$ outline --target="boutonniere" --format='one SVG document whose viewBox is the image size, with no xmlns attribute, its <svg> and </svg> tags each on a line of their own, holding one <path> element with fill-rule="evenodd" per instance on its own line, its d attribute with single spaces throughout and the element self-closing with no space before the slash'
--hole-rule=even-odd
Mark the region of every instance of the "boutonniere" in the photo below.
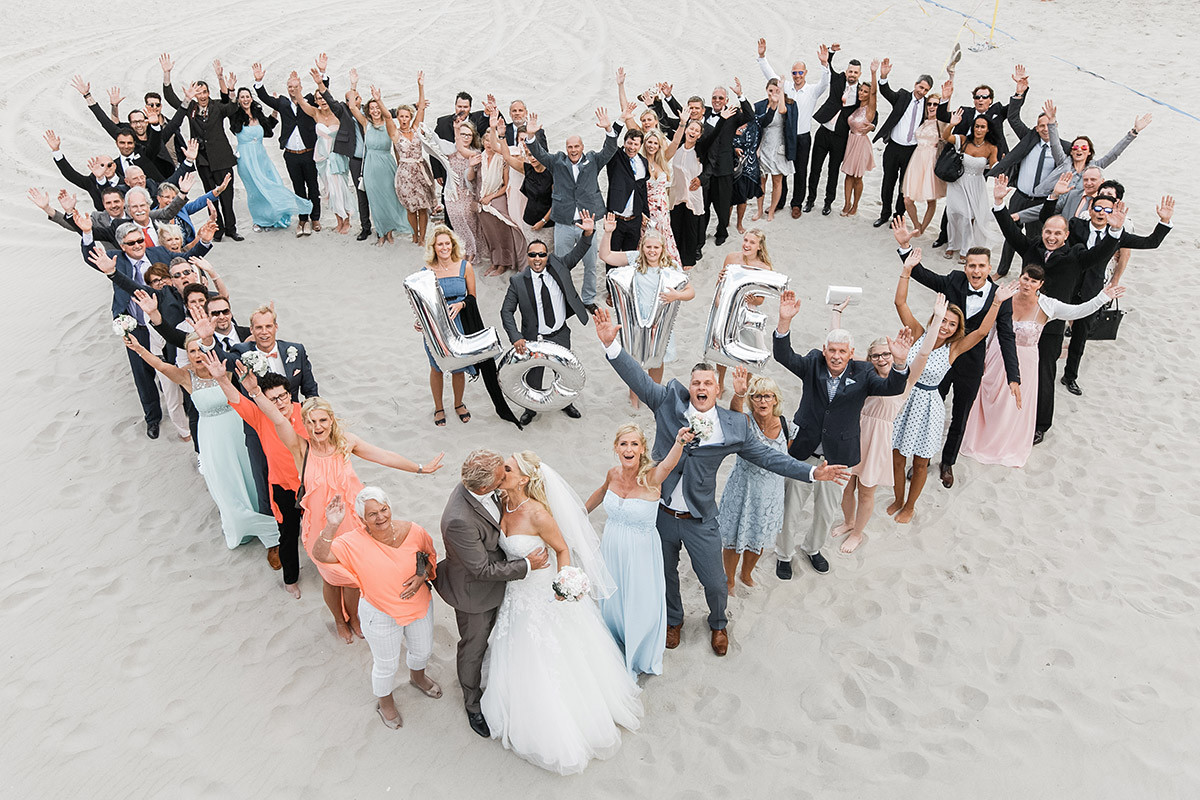
<svg viewBox="0 0 1200 800">
<path fill-rule="evenodd" d="M 585 158 L 582 158 L 578 165 L 580 167 L 586 166 L 589 162 L 589 160 Z"/>
<path fill-rule="evenodd" d="M 287 358 L 287 362 L 289 363 L 296 360 L 298 353 L 297 348 L 291 345 L 286 352 Z"/>
</svg>

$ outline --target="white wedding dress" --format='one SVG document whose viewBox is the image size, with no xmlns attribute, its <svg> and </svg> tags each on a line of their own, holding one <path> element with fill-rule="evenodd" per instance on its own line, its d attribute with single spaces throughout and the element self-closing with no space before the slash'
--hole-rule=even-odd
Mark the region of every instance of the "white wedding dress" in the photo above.
<svg viewBox="0 0 1200 800">
<path fill-rule="evenodd" d="M 607 758 L 620 749 L 621 737 L 618 726 L 636 731 L 643 713 L 639 690 L 602 618 L 595 600 L 587 595 L 575 602 L 557 601 L 552 586 L 557 570 L 553 551 L 549 549 L 550 567 L 532 571 L 526 578 L 508 583 L 489 642 L 481 707 L 494 738 L 500 739 L 504 746 L 539 767 L 564 775 L 581 772 L 592 758 Z M 501 535 L 501 546 L 510 559 L 523 558 L 545 544 L 538 535 Z"/>
</svg>

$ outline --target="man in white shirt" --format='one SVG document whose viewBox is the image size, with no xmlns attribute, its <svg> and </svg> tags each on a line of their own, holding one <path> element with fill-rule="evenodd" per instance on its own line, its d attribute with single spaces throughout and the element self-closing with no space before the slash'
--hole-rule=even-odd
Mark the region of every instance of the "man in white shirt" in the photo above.
<svg viewBox="0 0 1200 800">
<path fill-rule="evenodd" d="M 813 209 L 823 166 L 828 158 L 828 169 L 822 214 L 828 216 L 831 212 L 841 178 L 839 170 L 849 136 L 848 117 L 858 106 L 858 82 L 862 69 L 861 62 L 856 59 L 850 60 L 844 72 L 836 72 L 832 65 L 832 55 L 840 50 L 840 44 L 835 43 L 829 46 L 828 64 L 830 87 L 829 95 L 812 116 L 819 125 L 813 143 L 807 195 L 803 211 L 808 212 Z"/>
<path fill-rule="evenodd" d="M 263 82 L 266 73 L 260 63 L 254 63 L 252 67 L 254 76 L 254 89 L 260 101 L 280 114 L 279 141 L 294 193 L 312 203 L 311 214 L 298 214 L 297 237 L 304 236 L 320 230 L 321 198 L 314 155 L 316 140 L 315 119 L 300 109 L 299 102 L 303 99 L 315 106 L 315 97 L 311 94 L 304 97 L 297 72 L 293 71 L 287 79 L 287 96 L 273 96 L 266 91 Z M 323 84 L 328 86 L 325 76 L 326 56 L 322 53 L 317 60 L 317 68 L 321 74 Z"/>
<path fill-rule="evenodd" d="M 877 228 L 889 223 L 894 216 L 902 216 L 905 211 L 903 187 L 907 167 L 917 144 L 916 133 L 926 119 L 926 98 L 933 85 L 933 77 L 925 73 L 918 77 L 911 92 L 904 89 L 894 90 L 887 81 L 892 67 L 890 59 L 886 58 L 881 62 L 878 85 L 879 92 L 893 105 L 891 112 L 874 137 L 874 141 L 887 140 L 883 158 L 883 176 L 881 188 L 881 215 L 873 224 Z"/>
</svg>

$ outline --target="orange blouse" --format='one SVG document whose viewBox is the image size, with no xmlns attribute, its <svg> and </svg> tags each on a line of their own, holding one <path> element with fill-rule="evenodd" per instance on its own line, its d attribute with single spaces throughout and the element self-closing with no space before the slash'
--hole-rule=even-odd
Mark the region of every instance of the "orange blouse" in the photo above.
<svg viewBox="0 0 1200 800">
<path fill-rule="evenodd" d="M 414 597 L 406 599 L 400 597 L 404 582 L 415 574 L 417 551 L 423 551 L 429 555 L 429 570 L 426 577 L 433 580 L 436 572 L 437 553 L 428 531 L 413 522 L 408 534 L 398 548 L 381 543 L 363 529 L 357 528 L 337 536 L 330 545 L 330 550 L 341 565 L 354 575 L 364 597 L 371 605 L 390 616 L 400 625 L 405 625 L 425 616 L 430 606 L 431 594 L 427 583 L 421 582 Z"/>
</svg>

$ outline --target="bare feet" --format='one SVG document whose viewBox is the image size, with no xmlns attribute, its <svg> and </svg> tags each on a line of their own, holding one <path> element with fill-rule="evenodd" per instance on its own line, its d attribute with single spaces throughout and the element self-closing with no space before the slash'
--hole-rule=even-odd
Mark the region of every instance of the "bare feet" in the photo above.
<svg viewBox="0 0 1200 800">
<path fill-rule="evenodd" d="M 846 534 L 853 529 L 853 523 L 849 522 L 844 522 L 836 526 L 831 531 L 831 536 L 836 538 Z"/>
<path fill-rule="evenodd" d="M 727 582 L 727 593 L 729 597 L 735 597 L 734 586 L 734 582 L 732 579 Z"/>
<path fill-rule="evenodd" d="M 297 584 L 285 584 L 284 588 L 296 599 L 301 599 L 301 592 Z"/>
<path fill-rule="evenodd" d="M 361 629 L 361 625 L 359 620 L 356 618 L 351 620 L 349 624 L 355 636 L 356 636 L 360 639 L 366 639 Z"/>
<path fill-rule="evenodd" d="M 501 275 L 505 272 L 505 268 L 501 266 L 496 266 L 494 265 L 485 272 L 484 277 L 493 277 Z"/>
<path fill-rule="evenodd" d="M 336 631 L 338 636 L 347 644 L 353 644 L 353 634 L 348 624 L 342 620 L 338 620 L 336 623 Z"/>
<path fill-rule="evenodd" d="M 904 524 L 910 523 L 914 515 L 915 509 L 905 506 L 896 514 L 895 519 L 897 523 Z"/>
<path fill-rule="evenodd" d="M 845 217 L 850 215 L 850 211 L 849 207 L 844 207 L 840 212 L 840 216 Z"/>
<path fill-rule="evenodd" d="M 894 500 L 886 509 L 886 514 L 890 516 L 894 514 L 903 506 L 903 502 L 899 500 Z"/>
<path fill-rule="evenodd" d="M 767 214 L 767 220 L 768 222 L 772 222 L 774 218 L 774 209 L 771 209 Z"/>
<path fill-rule="evenodd" d="M 756 582 L 753 579 L 750 573 L 743 569 L 740 572 L 740 578 L 742 582 L 746 585 L 751 587 L 756 586 Z"/>
<path fill-rule="evenodd" d="M 863 540 L 862 534 L 858 532 L 853 532 L 845 541 L 839 550 L 844 554 L 850 554 L 854 552 Z"/>
<path fill-rule="evenodd" d="M 762 209 L 758 209 L 753 213 L 751 220 L 753 221 L 757 221 L 761 219 L 763 215 Z"/>
<path fill-rule="evenodd" d="M 736 228 L 739 234 L 743 234 L 745 233 L 745 229 L 744 225 L 740 222 L 736 225 Z"/>
</svg>

